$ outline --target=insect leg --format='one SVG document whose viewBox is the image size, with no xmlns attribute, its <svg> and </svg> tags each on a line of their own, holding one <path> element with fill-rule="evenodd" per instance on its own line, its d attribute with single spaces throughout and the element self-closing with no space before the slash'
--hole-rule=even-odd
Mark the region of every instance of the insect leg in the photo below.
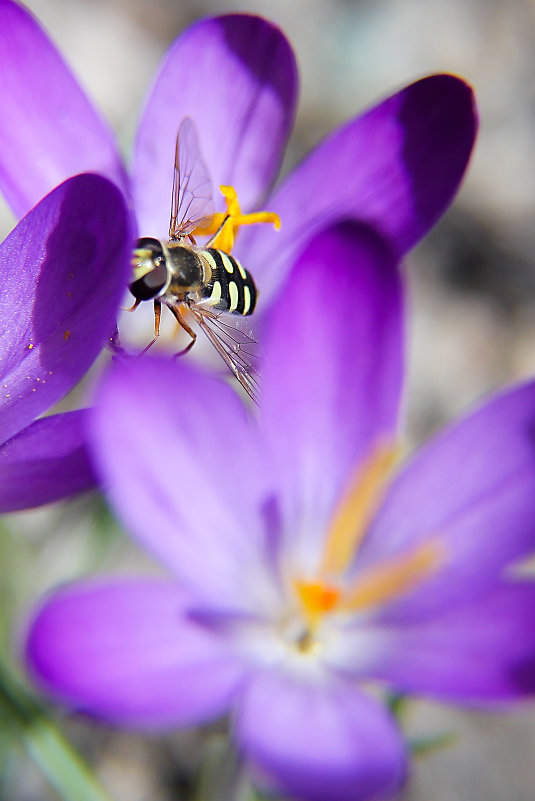
<svg viewBox="0 0 535 801">
<path fill-rule="evenodd" d="M 210 248 L 212 244 L 216 239 L 222 230 L 230 215 L 226 214 L 218 229 L 217 230 L 203 247 L 206 248 Z"/>
<path fill-rule="evenodd" d="M 159 338 L 160 332 L 161 307 L 161 302 L 157 300 L 154 300 L 154 313 L 155 321 L 154 323 L 155 339 Z"/>
<path fill-rule="evenodd" d="M 171 306 L 169 306 L 170 311 L 172 312 L 176 319 L 178 323 L 192 338 L 190 343 L 182 350 L 174 354 L 174 358 L 185 354 L 191 349 L 195 342 L 197 337 L 196 333 L 193 330 L 185 321 L 182 316 L 178 308 Z"/>
<path fill-rule="evenodd" d="M 154 330 L 155 336 L 147 346 L 141 351 L 140 356 L 144 355 L 153 345 L 159 337 L 160 333 L 161 304 L 161 302 L 157 300 L 154 300 Z"/>
<path fill-rule="evenodd" d="M 135 311 L 141 302 L 142 301 L 138 298 L 131 307 L 125 308 L 127 307 L 121 307 L 121 310 L 131 312 Z"/>
</svg>

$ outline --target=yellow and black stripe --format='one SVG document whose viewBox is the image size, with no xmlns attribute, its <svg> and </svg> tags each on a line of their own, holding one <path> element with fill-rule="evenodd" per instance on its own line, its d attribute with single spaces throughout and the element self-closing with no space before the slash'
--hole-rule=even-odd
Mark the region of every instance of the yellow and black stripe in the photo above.
<svg viewBox="0 0 535 801">
<path fill-rule="evenodd" d="M 213 248 L 198 250 L 204 260 L 209 264 L 211 271 L 211 278 L 202 289 L 202 296 L 208 300 L 216 308 L 244 315 L 249 315 L 254 311 L 257 298 L 257 292 L 255 284 L 249 272 L 233 257 L 223 251 Z"/>
</svg>

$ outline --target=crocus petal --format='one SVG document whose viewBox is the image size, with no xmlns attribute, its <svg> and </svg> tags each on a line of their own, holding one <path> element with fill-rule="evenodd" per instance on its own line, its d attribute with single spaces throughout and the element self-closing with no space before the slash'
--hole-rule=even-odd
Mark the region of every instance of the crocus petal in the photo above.
<svg viewBox="0 0 535 801">
<path fill-rule="evenodd" d="M 258 280 L 263 303 L 269 300 L 274 289 L 280 285 L 296 253 L 307 239 L 336 219 L 351 217 L 370 223 L 389 239 L 398 255 L 402 255 L 424 235 L 449 205 L 463 175 L 476 134 L 476 122 L 472 90 L 462 81 L 450 75 L 436 75 L 418 81 L 351 122 L 328 139 L 295 170 L 268 201 L 269 208 L 279 214 L 282 228 L 276 237 L 265 225 L 241 232 L 235 255 L 247 257 L 246 264 Z"/>
<path fill-rule="evenodd" d="M 308 547 L 312 538 L 324 538 L 328 519 L 348 482 L 377 445 L 394 442 L 403 372 L 403 330 L 402 287 L 395 261 L 382 240 L 368 226 L 346 223 L 328 230 L 314 239 L 299 259 L 266 324 L 265 357 L 262 369 L 263 391 L 261 410 L 263 429 L 274 458 L 287 525 L 293 541 L 303 532 Z"/>
<path fill-rule="evenodd" d="M 93 175 L 82 175 L 68 180 L 40 202 L 17 226 L 0 246 L 0 318 L 5 326 L 0 334 L 0 382 L 1 393 L 0 442 L 4 442 L 30 423 L 75 385 L 96 357 L 113 329 L 116 311 L 128 280 L 132 233 L 123 196 L 107 179 Z"/>
<path fill-rule="evenodd" d="M 96 481 L 85 443 L 86 411 L 81 410 L 52 416 L 37 421 L 0 447 L 0 509 L 2 513 L 38 506 L 90 489 L 95 486 Z"/>
<path fill-rule="evenodd" d="M 535 588 L 534 584 L 520 583 L 499 586 L 476 602 L 436 617 L 431 621 L 418 625 L 405 625 L 377 630 L 377 638 L 383 643 L 374 667 L 370 666 L 368 676 L 388 681 L 397 688 L 407 692 L 430 695 L 439 699 L 469 703 L 501 701 L 533 693 L 535 689 Z M 355 634 L 354 643 L 358 655 L 358 635 Z"/>
<path fill-rule="evenodd" d="M 160 580 L 131 578 L 72 585 L 51 596 L 37 613 L 30 627 L 26 649 L 26 659 L 33 677 L 47 692 L 76 709 L 125 726 L 162 727 L 195 723 L 225 712 L 236 688 L 242 679 L 243 668 L 227 656 L 222 643 L 209 632 L 189 622 L 184 613 L 184 599 L 176 584 Z"/>
<path fill-rule="evenodd" d="M 175 142 L 179 126 L 184 117 L 190 116 L 197 127 L 202 155 L 212 177 L 214 191 L 218 196 L 220 184 L 236 186 L 243 210 L 251 210 L 268 188 L 276 173 L 293 119 L 297 88 L 297 75 L 294 55 L 289 44 L 280 30 L 267 21 L 255 16 L 234 14 L 203 20 L 194 25 L 172 46 L 151 93 L 139 127 L 134 166 L 134 196 L 141 232 L 153 236 L 164 236 L 168 231 Z"/>
<path fill-rule="evenodd" d="M 388 614 L 406 620 L 408 615 L 428 616 L 476 597 L 489 588 L 509 562 L 532 554 L 535 534 L 535 383 L 529 383 L 499 395 L 461 422 L 446 430 L 418 453 L 393 483 L 380 510 L 355 565 L 364 568 L 371 561 L 381 560 L 393 554 L 413 550 L 422 543 L 433 541 L 437 543 L 440 562 L 435 572 L 405 599 L 401 598 Z"/>
<path fill-rule="evenodd" d="M 382 708 L 347 684 L 316 685 L 271 672 L 255 675 L 240 697 L 236 723 L 237 735 L 245 755 L 264 772 L 283 793 L 307 801 L 355 801 L 386 796 L 399 788 L 405 777 L 405 751 L 402 739 L 393 722 Z"/>
<path fill-rule="evenodd" d="M 0 5 L 0 154 L 0 188 L 17 216 L 21 217 L 42 197 L 68 177 L 81 172 L 98 172 L 107 176 L 122 189 L 126 190 L 126 179 L 111 132 L 97 114 L 51 42 L 27 10 L 11 0 L 1 0 Z"/>
<path fill-rule="evenodd" d="M 257 436 L 236 394 L 222 382 L 193 369 L 183 362 L 146 359 L 120 365 L 111 371 L 99 392 L 93 418 L 92 436 L 97 465 L 113 504 L 133 536 L 205 597 L 213 597 L 221 609 L 226 603 L 241 604 L 241 599 L 260 592 L 266 572 L 259 543 L 265 523 L 258 511 L 268 493 L 261 460 L 257 451 Z M 258 580 L 252 577 L 256 565 L 259 575 Z"/>
</svg>

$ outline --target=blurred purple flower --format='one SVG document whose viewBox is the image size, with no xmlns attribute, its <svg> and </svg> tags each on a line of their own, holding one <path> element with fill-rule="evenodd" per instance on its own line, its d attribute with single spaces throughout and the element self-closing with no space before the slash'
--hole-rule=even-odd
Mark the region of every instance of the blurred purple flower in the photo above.
<svg viewBox="0 0 535 801">
<path fill-rule="evenodd" d="M 87 371 L 115 327 L 115 317 L 130 270 L 132 231 L 123 195 L 107 179 L 97 175 L 80 175 L 63 183 L 31 210 L 0 245 L 0 317 L 2 324 L 0 335 L 0 467 L 0 512 L 6 512 L 50 502 L 93 486 L 95 481 L 85 446 L 85 410 L 80 410 L 35 420 L 67 393 Z"/>
<path fill-rule="evenodd" d="M 510 567 L 533 551 L 535 540 L 535 384 L 531 383 L 501 394 L 430 442 L 392 478 L 388 472 L 397 433 L 403 370 L 403 309 L 397 255 L 383 238 L 367 226 L 346 221 L 319 234 L 300 255 L 267 326 L 260 419 L 251 420 L 230 388 L 187 365 L 148 359 L 120 366 L 105 378 L 91 419 L 96 461 L 115 508 L 134 537 L 170 569 L 176 580 L 149 578 L 96 579 L 54 593 L 34 616 L 25 651 L 32 675 L 51 695 L 75 708 L 117 724 L 149 728 L 193 724 L 229 712 L 236 744 L 259 778 L 285 794 L 310 801 L 357 801 L 395 793 L 405 778 L 408 758 L 401 734 L 386 709 L 360 685 L 376 680 L 398 690 L 471 705 L 521 698 L 535 687 L 535 585 L 511 573 Z"/>
<path fill-rule="evenodd" d="M 138 127 L 131 178 L 126 175 L 112 133 L 93 108 L 61 58 L 31 14 L 11 0 L 0 1 L 0 187 L 17 215 L 22 214 L 64 178 L 81 171 L 101 172 L 115 182 L 133 202 L 142 236 L 167 237 L 175 140 L 181 120 L 190 115 L 198 130 L 202 153 L 216 187 L 222 184 L 236 187 L 244 211 L 252 211 L 263 200 L 276 175 L 292 123 L 297 92 L 297 72 L 292 48 L 278 28 L 257 16 L 234 14 L 202 20 L 188 29 L 170 48 L 150 93 Z M 305 242 L 329 223 L 346 217 L 367 221 L 384 234 L 400 257 L 423 236 L 449 204 L 463 174 L 473 144 L 476 126 L 472 92 L 466 84 L 454 76 L 437 75 L 418 81 L 336 132 L 287 178 L 265 203 L 280 215 L 283 228 L 278 236 L 266 225 L 241 232 L 235 251 L 258 281 L 264 308 Z"/>
</svg>

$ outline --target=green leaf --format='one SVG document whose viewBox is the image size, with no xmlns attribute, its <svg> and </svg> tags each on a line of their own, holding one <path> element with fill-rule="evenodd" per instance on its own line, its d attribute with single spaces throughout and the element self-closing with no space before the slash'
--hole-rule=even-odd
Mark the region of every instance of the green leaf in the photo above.
<svg viewBox="0 0 535 801">
<path fill-rule="evenodd" d="M 458 740 L 458 735 L 454 732 L 443 732 L 437 734 L 413 739 L 409 741 L 410 752 L 416 757 L 428 755 L 444 748 L 450 747 L 456 744 Z"/>
<path fill-rule="evenodd" d="M 43 707 L 14 681 L 0 664 L 0 716 L 9 727 L 12 735 L 26 751 L 41 770 L 63 801 L 111 801 L 110 797 L 99 784 L 88 767 L 63 736 L 52 720 L 48 718 Z"/>
</svg>

